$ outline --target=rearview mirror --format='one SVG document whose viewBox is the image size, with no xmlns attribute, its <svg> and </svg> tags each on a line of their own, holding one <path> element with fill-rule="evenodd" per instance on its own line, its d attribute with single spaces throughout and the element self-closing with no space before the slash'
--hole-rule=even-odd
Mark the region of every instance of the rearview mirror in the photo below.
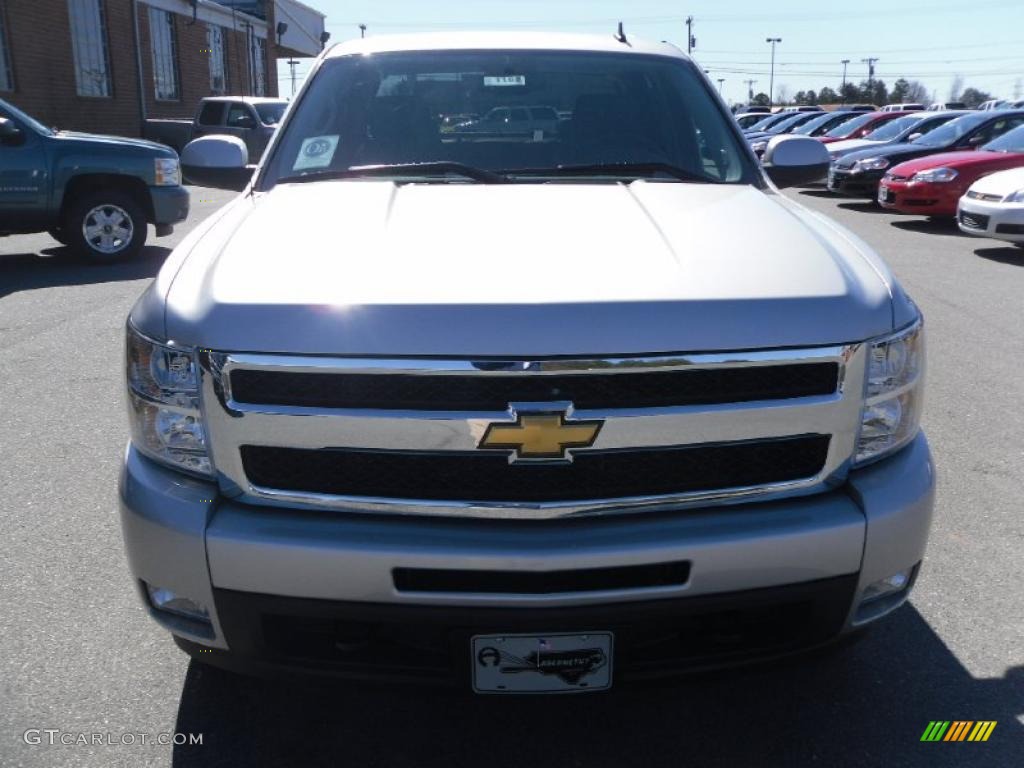
<svg viewBox="0 0 1024 768">
<path fill-rule="evenodd" d="M 24 137 L 20 128 L 13 122 L 6 118 L 0 117 L 0 143 L 7 145 L 15 145 L 21 143 Z"/>
<path fill-rule="evenodd" d="M 781 188 L 804 185 L 824 179 L 828 172 L 829 164 L 829 154 L 824 144 L 812 138 L 787 134 L 772 138 L 768 143 L 762 158 L 762 166 L 766 174 L 777 187 Z"/>
<path fill-rule="evenodd" d="M 251 180 L 255 167 L 247 164 L 248 158 L 248 150 L 245 142 L 236 137 L 228 135 L 210 135 L 193 140 L 186 145 L 181 154 L 182 173 L 188 183 L 209 187 L 238 191 L 244 190 Z"/>
<path fill-rule="evenodd" d="M 924 134 L 920 132 L 916 132 L 916 133 L 911 134 L 907 137 L 907 141 L 914 141 L 919 138 L 923 136 Z"/>
</svg>

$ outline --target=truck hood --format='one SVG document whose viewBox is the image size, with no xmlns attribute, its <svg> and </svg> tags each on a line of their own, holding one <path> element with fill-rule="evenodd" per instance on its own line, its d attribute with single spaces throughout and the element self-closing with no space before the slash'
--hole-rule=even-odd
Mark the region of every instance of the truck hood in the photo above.
<svg viewBox="0 0 1024 768">
<path fill-rule="evenodd" d="M 861 340 L 893 330 L 895 295 L 906 301 L 878 256 L 841 227 L 777 194 L 748 186 L 645 182 L 622 184 L 403 184 L 352 180 L 279 185 L 269 192 L 238 198 L 181 244 L 132 315 L 140 330 L 160 315 L 165 339 L 219 350 L 364 355 L 509 356 L 645 353 L 819 345 Z"/>
<path fill-rule="evenodd" d="M 60 131 L 54 134 L 53 139 L 86 147 L 100 145 L 104 147 L 113 147 L 122 148 L 129 147 L 146 150 L 159 155 L 174 156 L 174 151 L 165 145 L 150 141 L 139 139 L 108 135 L 66 131 Z"/>
</svg>

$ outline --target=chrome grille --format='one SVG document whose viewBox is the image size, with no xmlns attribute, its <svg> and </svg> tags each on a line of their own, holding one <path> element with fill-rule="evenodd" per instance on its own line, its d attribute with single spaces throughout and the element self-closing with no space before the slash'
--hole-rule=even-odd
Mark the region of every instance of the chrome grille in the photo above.
<svg viewBox="0 0 1024 768">
<path fill-rule="evenodd" d="M 863 388 L 864 347 L 852 345 L 804 350 L 741 352 L 587 360 L 569 359 L 530 361 L 385 360 L 220 353 L 205 353 L 202 358 L 204 402 L 213 456 L 224 492 L 252 503 L 369 512 L 527 518 L 674 508 L 812 493 L 842 482 L 854 448 Z M 563 411 L 573 419 L 604 422 L 592 447 L 570 449 L 570 461 L 513 467 L 503 454 L 476 450 L 488 424 L 515 422 L 515 410 L 534 407 Z M 232 388 L 243 380 L 245 403 Z M 558 399 L 568 393 L 580 400 Z"/>
</svg>

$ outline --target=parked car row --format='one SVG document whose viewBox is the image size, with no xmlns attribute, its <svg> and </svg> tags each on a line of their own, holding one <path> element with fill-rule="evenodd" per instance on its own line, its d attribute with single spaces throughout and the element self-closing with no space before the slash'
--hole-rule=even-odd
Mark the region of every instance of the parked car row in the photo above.
<svg viewBox="0 0 1024 768">
<path fill-rule="evenodd" d="M 932 217 L 955 217 L 961 230 L 970 234 L 1001 239 L 1024 247 L 1024 102 L 1017 108 L 1004 101 L 992 100 L 977 110 L 967 110 L 961 102 L 945 102 L 927 106 L 916 103 L 891 104 L 879 109 L 856 107 L 833 111 L 792 108 L 773 113 L 751 112 L 735 116 L 754 154 L 761 158 L 774 138 L 788 135 L 812 137 L 826 147 L 829 158 L 826 189 L 835 194 L 870 198 L 884 208 L 902 213 Z"/>
<path fill-rule="evenodd" d="M 905 115 L 869 133 L 858 143 L 840 142 L 829 145 L 831 161 L 826 184 L 828 190 L 837 194 L 869 197 L 888 210 L 936 218 L 955 217 L 961 230 L 969 234 L 999 239 L 1024 247 L 1024 111 L 985 110 L 981 111 L 928 112 Z"/>
</svg>

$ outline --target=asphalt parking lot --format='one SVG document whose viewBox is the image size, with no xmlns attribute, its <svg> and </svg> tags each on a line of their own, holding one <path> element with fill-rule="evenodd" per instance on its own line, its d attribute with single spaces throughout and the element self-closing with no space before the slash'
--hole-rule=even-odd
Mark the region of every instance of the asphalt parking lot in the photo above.
<svg viewBox="0 0 1024 768">
<path fill-rule="evenodd" d="M 0 766 L 282 765 L 413 766 L 1003 766 L 1020 765 L 1024 751 L 1024 530 L 1020 486 L 1024 456 L 1024 250 L 966 237 L 950 225 L 885 213 L 866 201 L 837 198 L 817 189 L 786 193 L 848 226 L 881 253 L 925 312 L 930 343 L 925 423 L 939 471 L 938 506 L 927 558 L 911 603 L 854 643 L 806 657 L 658 686 L 583 697 L 474 698 L 467 693 L 351 684 L 291 684 L 236 677 L 189 662 L 138 607 L 124 559 L 116 510 L 116 479 L 127 428 L 121 389 L 121 348 L 125 313 L 185 232 L 229 198 L 229 193 L 193 189 L 193 217 L 170 238 L 152 240 L 139 261 L 108 267 L 81 267 L 47 236 L 0 238 L 0 500 Z M 201 747 L 25 744 L 27 729 L 110 734 L 202 733 Z M 926 724 L 933 720 L 997 720 L 987 743 L 920 743 Z"/>
</svg>

